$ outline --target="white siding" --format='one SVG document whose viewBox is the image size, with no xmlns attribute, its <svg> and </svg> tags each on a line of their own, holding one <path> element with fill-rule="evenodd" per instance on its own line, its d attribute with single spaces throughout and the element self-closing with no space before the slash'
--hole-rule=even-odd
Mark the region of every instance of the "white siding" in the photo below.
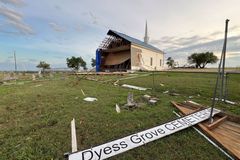
<svg viewBox="0 0 240 160">
<path fill-rule="evenodd" d="M 136 45 L 131 45 L 131 69 L 134 70 L 141 70 L 139 69 L 146 70 L 163 70 L 164 66 L 164 60 L 163 62 L 164 56 L 164 54 L 162 53 L 156 52 Z M 151 66 L 151 58 L 153 59 L 152 64 Z M 139 59 L 139 53 L 141 57 Z M 160 64 L 160 59 L 161 61 L 161 67 Z"/>
</svg>

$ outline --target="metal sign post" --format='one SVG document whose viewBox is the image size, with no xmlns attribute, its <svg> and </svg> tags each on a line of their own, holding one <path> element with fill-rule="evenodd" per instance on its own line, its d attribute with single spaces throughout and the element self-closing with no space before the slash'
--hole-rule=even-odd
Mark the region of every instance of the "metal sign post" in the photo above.
<svg viewBox="0 0 240 160">
<path fill-rule="evenodd" d="M 212 102 L 211 109 L 211 113 L 209 119 L 211 124 L 213 121 L 212 114 L 214 106 L 215 107 L 217 100 L 223 101 L 222 100 L 224 97 L 224 102 L 226 97 L 224 94 L 225 94 L 226 87 L 224 81 L 225 83 L 225 61 L 226 53 L 227 39 L 228 25 L 229 19 L 226 19 L 225 24 L 225 34 L 223 48 L 219 65 L 218 69 L 218 73 L 215 87 Z M 218 100 L 217 98 L 217 93 L 219 86 L 220 85 L 220 93 Z M 221 85 L 220 83 L 219 85 L 219 79 L 221 79 Z"/>
</svg>

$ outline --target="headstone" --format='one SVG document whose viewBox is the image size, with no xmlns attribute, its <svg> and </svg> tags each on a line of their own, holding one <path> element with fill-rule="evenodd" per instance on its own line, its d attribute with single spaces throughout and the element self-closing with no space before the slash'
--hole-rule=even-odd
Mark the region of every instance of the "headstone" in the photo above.
<svg viewBox="0 0 240 160">
<path fill-rule="evenodd" d="M 36 78 L 35 74 L 32 74 L 32 81 L 35 81 L 36 79 Z"/>
<path fill-rule="evenodd" d="M 11 80 L 11 76 L 8 72 L 7 74 L 4 74 L 4 76 L 3 81 L 7 81 Z"/>
<path fill-rule="evenodd" d="M 135 104 L 134 105 L 133 94 L 132 93 L 128 93 L 127 102 L 127 106 L 134 106 Z"/>
<path fill-rule="evenodd" d="M 50 78 L 53 79 L 54 77 L 54 76 L 51 72 L 50 74 Z"/>
<path fill-rule="evenodd" d="M 39 78 L 42 78 L 43 77 L 40 69 L 38 73 Z"/>
<path fill-rule="evenodd" d="M 116 104 L 116 112 L 119 113 L 121 112 L 121 110 L 118 104 Z"/>
</svg>

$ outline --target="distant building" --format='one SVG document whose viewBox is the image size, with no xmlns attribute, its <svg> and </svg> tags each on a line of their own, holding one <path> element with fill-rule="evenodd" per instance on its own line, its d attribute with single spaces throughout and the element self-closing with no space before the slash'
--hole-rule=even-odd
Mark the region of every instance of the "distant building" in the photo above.
<svg viewBox="0 0 240 160">
<path fill-rule="evenodd" d="M 109 30 L 107 34 L 108 35 L 103 41 L 99 47 L 96 52 L 96 71 L 117 71 L 138 70 L 149 70 L 147 71 L 156 70 L 162 70 L 164 66 L 164 52 L 159 49 L 153 46 L 148 43 L 149 40 L 147 26 L 146 22 L 145 33 L 144 42 L 119 32 L 113 30 Z"/>
</svg>

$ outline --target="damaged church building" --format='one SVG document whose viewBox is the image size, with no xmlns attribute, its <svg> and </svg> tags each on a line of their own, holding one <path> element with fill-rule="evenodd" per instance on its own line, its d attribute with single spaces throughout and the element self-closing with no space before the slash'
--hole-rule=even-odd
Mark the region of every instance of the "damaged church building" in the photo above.
<svg viewBox="0 0 240 160">
<path fill-rule="evenodd" d="M 109 30 L 106 38 L 102 42 L 99 47 L 96 51 L 96 72 L 122 72 L 131 70 L 134 71 L 140 70 L 144 71 L 163 70 L 164 64 L 164 52 L 148 43 L 149 39 L 147 31 L 147 22 L 146 24 L 144 41 L 139 40 L 122 33 L 113 30 Z"/>
</svg>

